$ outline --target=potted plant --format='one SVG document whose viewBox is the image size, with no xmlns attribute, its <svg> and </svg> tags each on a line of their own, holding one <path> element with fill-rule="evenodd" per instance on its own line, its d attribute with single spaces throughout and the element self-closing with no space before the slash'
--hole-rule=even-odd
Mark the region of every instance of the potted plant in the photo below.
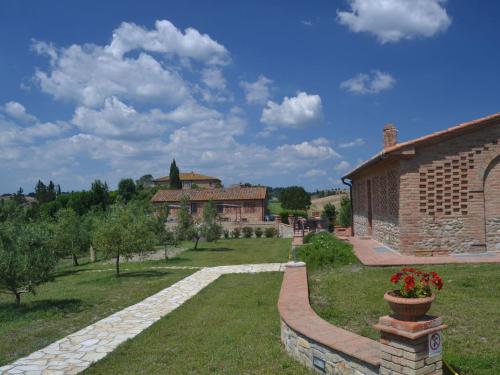
<svg viewBox="0 0 500 375">
<path fill-rule="evenodd" d="M 412 268 L 403 268 L 391 277 L 391 283 L 399 285 L 399 289 L 384 293 L 384 298 L 389 304 L 390 308 L 401 320 L 414 321 L 426 314 L 430 307 L 436 296 L 432 290 L 441 290 L 443 286 L 443 282 L 440 276 L 435 272 L 425 272 Z"/>
</svg>

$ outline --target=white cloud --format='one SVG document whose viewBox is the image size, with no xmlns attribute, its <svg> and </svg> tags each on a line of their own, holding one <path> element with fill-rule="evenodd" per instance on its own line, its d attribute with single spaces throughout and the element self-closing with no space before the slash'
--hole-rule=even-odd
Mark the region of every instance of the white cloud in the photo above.
<svg viewBox="0 0 500 375">
<path fill-rule="evenodd" d="M 202 79 L 205 84 L 209 87 L 214 89 L 223 90 L 226 88 L 226 82 L 224 78 L 220 69 L 211 67 L 203 70 L 202 75 Z"/>
<path fill-rule="evenodd" d="M 310 169 L 312 170 L 308 170 L 304 175 L 306 177 L 312 178 L 317 177 L 326 176 L 326 171 L 318 169 Z"/>
<path fill-rule="evenodd" d="M 412 39 L 416 37 L 430 37 L 447 29 L 451 23 L 451 19 L 442 5 L 447 1 L 445 0 L 348 0 L 350 5 L 350 11 L 337 11 L 338 21 L 342 24 L 348 26 L 351 31 L 356 32 L 366 32 L 374 34 L 380 43 L 397 42 L 403 39 Z"/>
<path fill-rule="evenodd" d="M 356 138 L 355 140 L 348 142 L 339 144 L 339 147 L 342 148 L 350 148 L 364 145 L 365 143 L 364 139 L 360 138 Z"/>
<path fill-rule="evenodd" d="M 319 122 L 322 118 L 322 103 L 319 95 L 309 95 L 304 92 L 300 92 L 294 97 L 285 97 L 281 105 L 272 101 L 268 101 L 266 106 L 263 110 L 260 121 L 269 126 L 280 126 L 294 128 L 300 128 L 315 122 Z"/>
<path fill-rule="evenodd" d="M 13 101 L 11 101 L 6 103 L 3 107 L 4 112 L 11 117 L 17 120 L 23 121 L 26 122 L 30 122 L 37 121 L 36 117 L 27 113 L 25 107 L 21 104 L 17 102 Z"/>
<path fill-rule="evenodd" d="M 273 82 L 272 80 L 262 75 L 261 74 L 255 82 L 248 82 L 244 81 L 240 82 L 240 86 L 244 89 L 247 103 L 252 104 L 264 104 L 270 97 L 270 86 Z"/>
<path fill-rule="evenodd" d="M 358 74 L 354 77 L 345 81 L 340 84 L 340 87 L 350 92 L 357 94 L 376 94 L 382 91 L 391 89 L 394 87 L 396 80 L 389 74 L 377 70 L 371 71 L 371 75 L 362 73 Z"/>
<path fill-rule="evenodd" d="M 335 166 L 335 170 L 338 171 L 344 171 L 349 169 L 350 167 L 351 169 L 351 164 L 347 161 L 343 160 Z"/>
<path fill-rule="evenodd" d="M 72 121 L 81 131 L 108 138 L 131 138 L 140 139 L 144 137 L 158 137 L 168 129 L 168 115 L 157 109 L 142 113 L 137 112 L 134 108 L 125 104 L 115 97 L 105 98 L 103 109 L 96 110 L 85 107 L 78 107 L 75 111 Z"/>
<path fill-rule="evenodd" d="M 174 69 L 170 69 L 146 53 L 140 53 L 137 58 L 120 58 L 105 52 L 103 47 L 92 45 L 73 45 L 68 48 L 64 48 L 56 52 L 57 56 L 52 64 L 49 72 L 38 70 L 35 76 L 44 92 L 51 94 L 57 99 L 72 100 L 82 105 L 95 107 L 101 105 L 107 97 L 114 96 L 131 100 L 163 102 L 170 104 L 178 104 L 189 96 L 189 86 Z"/>
<path fill-rule="evenodd" d="M 328 145 L 324 144 L 317 145 L 314 141 L 311 142 L 305 141 L 299 144 L 293 144 L 289 145 L 287 144 L 279 146 L 278 150 L 291 156 L 292 157 L 317 159 L 319 160 L 323 160 L 340 157 L 340 155 L 332 148 Z"/>
<path fill-rule="evenodd" d="M 106 51 L 121 59 L 125 53 L 138 49 L 142 49 L 146 51 L 178 56 L 180 59 L 185 58 L 197 60 L 209 64 L 225 64 L 229 62 L 229 54 L 225 47 L 214 40 L 206 34 L 202 34 L 194 28 L 188 28 L 183 32 L 177 28 L 169 20 L 158 20 L 155 24 L 155 29 L 151 30 L 146 29 L 133 23 L 123 22 L 113 33 L 113 38 L 110 45 L 106 46 Z"/>
</svg>

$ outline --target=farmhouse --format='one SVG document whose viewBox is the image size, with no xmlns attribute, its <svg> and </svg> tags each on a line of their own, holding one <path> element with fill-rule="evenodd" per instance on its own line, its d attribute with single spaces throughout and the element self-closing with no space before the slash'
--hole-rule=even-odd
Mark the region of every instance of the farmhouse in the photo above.
<svg viewBox="0 0 500 375">
<path fill-rule="evenodd" d="M 203 212 L 203 205 L 210 200 L 216 204 L 218 214 L 221 221 L 257 223 L 258 222 L 263 222 L 268 199 L 266 187 L 234 187 L 230 188 L 197 189 L 181 190 L 161 190 L 156 193 L 151 200 L 154 205 L 166 204 L 170 207 L 169 215 L 176 217 L 181 199 L 186 196 L 189 201 L 190 213 L 195 217 L 201 217 Z"/>
<path fill-rule="evenodd" d="M 198 188 L 202 189 L 207 188 L 215 188 L 221 186 L 221 181 L 219 178 L 208 176 L 201 174 L 193 172 L 186 173 L 178 173 L 182 184 L 182 188 L 185 189 Z M 154 180 L 155 186 L 160 187 L 168 187 L 170 182 L 170 176 L 165 176 Z"/>
<path fill-rule="evenodd" d="M 397 143 L 397 130 L 394 125 L 385 125 L 383 132 L 384 149 L 379 153 L 343 177 L 343 182 L 352 186 L 353 218 L 354 235 L 371 237 L 405 254 L 428 255 L 454 253 L 474 253 L 496 251 L 500 249 L 500 112 L 493 115 L 464 123 L 454 127 L 403 143 Z"/>
</svg>

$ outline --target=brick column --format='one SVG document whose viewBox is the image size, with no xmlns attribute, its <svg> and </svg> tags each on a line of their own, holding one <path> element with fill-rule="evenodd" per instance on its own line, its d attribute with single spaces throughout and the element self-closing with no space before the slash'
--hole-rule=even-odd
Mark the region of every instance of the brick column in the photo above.
<svg viewBox="0 0 500 375">
<path fill-rule="evenodd" d="M 399 320 L 392 316 L 384 316 L 379 319 L 379 323 L 374 326 L 380 333 L 381 337 L 380 341 L 381 355 L 380 375 L 442 375 L 442 330 L 448 326 L 442 323 L 442 317 L 425 316 L 415 322 Z"/>
</svg>

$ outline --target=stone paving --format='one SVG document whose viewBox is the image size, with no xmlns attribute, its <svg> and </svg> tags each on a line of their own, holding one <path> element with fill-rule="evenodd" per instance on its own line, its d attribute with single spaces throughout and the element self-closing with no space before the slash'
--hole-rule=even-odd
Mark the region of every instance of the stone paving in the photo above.
<svg viewBox="0 0 500 375">
<path fill-rule="evenodd" d="M 424 256 L 404 255 L 390 249 L 374 239 L 362 239 L 358 237 L 345 237 L 353 246 L 355 254 L 364 265 L 371 266 L 388 266 L 411 265 L 457 264 L 480 263 L 500 263 L 500 251 L 491 252 L 468 254 L 454 254 L 439 256 Z"/>
<path fill-rule="evenodd" d="M 60 375 L 76 374 L 86 369 L 93 363 L 101 359 L 125 341 L 134 337 L 170 312 L 177 308 L 215 280 L 221 275 L 235 273 L 250 273 L 283 271 L 284 265 L 280 263 L 271 263 L 269 264 L 255 264 L 211 267 L 202 269 L 154 295 L 151 296 L 136 304 L 124 309 L 55 342 L 44 348 L 14 362 L 0 368 L 0 374 L 45 375 L 45 374 Z"/>
</svg>

